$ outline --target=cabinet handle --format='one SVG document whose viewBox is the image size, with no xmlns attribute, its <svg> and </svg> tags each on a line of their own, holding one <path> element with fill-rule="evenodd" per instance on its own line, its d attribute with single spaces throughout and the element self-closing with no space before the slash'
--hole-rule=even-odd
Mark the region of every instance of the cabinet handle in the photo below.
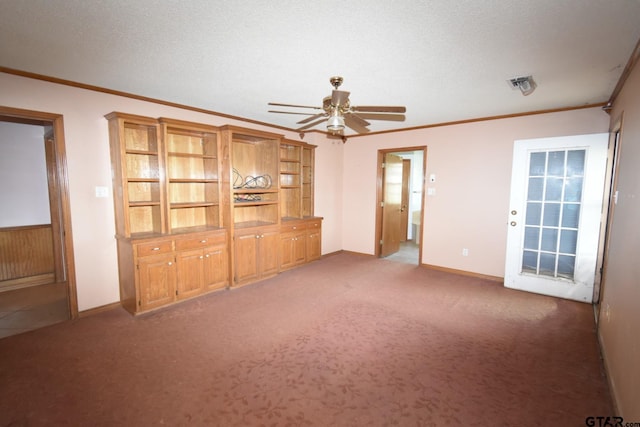
<svg viewBox="0 0 640 427">
<path fill-rule="evenodd" d="M 294 230 L 298 228 L 296 227 L 295 225 L 293 228 Z"/>
<path fill-rule="evenodd" d="M 171 266 L 173 263 L 172 262 L 168 262 L 167 265 Z"/>
<path fill-rule="evenodd" d="M 259 236 L 262 238 L 264 238 L 264 235 Z"/>
<path fill-rule="evenodd" d="M 207 239 L 203 239 L 205 240 L 201 240 L 200 243 L 206 243 L 207 241 Z"/>
<path fill-rule="evenodd" d="M 206 254 L 206 256 L 204 257 L 209 258 L 210 256 L 210 254 Z"/>
<path fill-rule="evenodd" d="M 198 258 L 202 259 L 205 257 L 201 256 Z"/>
<path fill-rule="evenodd" d="M 161 249 L 159 247 L 155 247 L 151 249 L 153 250 L 151 251 L 157 251 Z"/>
</svg>

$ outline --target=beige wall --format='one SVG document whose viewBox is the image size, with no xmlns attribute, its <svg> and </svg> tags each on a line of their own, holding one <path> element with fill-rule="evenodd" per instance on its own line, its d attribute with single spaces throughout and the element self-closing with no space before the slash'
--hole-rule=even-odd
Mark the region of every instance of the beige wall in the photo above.
<svg viewBox="0 0 640 427">
<path fill-rule="evenodd" d="M 609 117 L 598 108 L 587 109 L 352 138 L 345 144 L 314 133 L 307 135 L 306 141 L 316 145 L 316 214 L 325 218 L 323 226 L 323 254 L 344 250 L 374 254 L 377 149 L 427 145 L 427 174 L 436 174 L 436 196 L 426 198 L 423 263 L 495 276 L 503 276 L 513 140 L 521 139 L 607 132 Z M 103 199 L 95 198 L 95 186 L 111 186 L 107 123 L 103 116 L 113 110 L 155 117 L 163 116 L 215 125 L 234 124 L 281 133 L 291 139 L 298 139 L 297 133 L 237 122 L 221 117 L 0 73 L 0 105 L 64 115 L 79 310 L 86 310 L 119 300 L 112 196 Z M 640 238 L 637 223 L 640 210 L 639 183 L 640 141 L 640 71 L 636 69 L 612 111 L 614 118 L 625 112 L 620 167 L 620 200 L 616 209 L 601 313 L 600 336 L 614 390 L 623 415 L 630 420 L 640 420 L 640 332 L 640 296 L 638 256 Z M 469 257 L 461 257 L 462 247 L 469 248 Z"/>
<path fill-rule="evenodd" d="M 439 127 L 403 132 L 374 135 L 349 139 L 344 148 L 343 211 L 343 248 L 348 250 L 370 254 L 375 253 L 376 162 L 378 149 L 414 146 L 427 146 L 427 175 L 436 174 L 436 182 L 427 186 L 435 188 L 436 194 L 425 198 L 424 219 L 423 263 L 494 276 L 503 277 L 505 257 L 513 142 L 520 139 L 600 133 L 607 132 L 609 117 L 599 108 L 585 109 Z M 462 248 L 469 248 L 469 256 L 462 257 Z"/>
<path fill-rule="evenodd" d="M 103 115 L 116 111 L 155 117 L 167 117 L 216 125 L 232 124 L 284 134 L 288 139 L 299 140 L 298 134 L 232 120 L 225 118 L 97 92 L 0 73 L 0 105 L 63 115 L 68 171 L 78 302 L 81 311 L 112 303 L 119 300 L 113 200 L 110 190 L 108 198 L 95 198 L 95 186 L 112 187 L 107 122 Z M 323 232 L 323 253 L 338 251 L 342 246 L 339 221 L 342 201 L 335 196 L 340 192 L 342 161 L 342 146 L 323 143 L 317 149 L 317 174 L 323 178 L 317 180 L 316 213 L 327 218 Z"/>
<path fill-rule="evenodd" d="M 640 66 L 636 66 L 615 103 L 611 115 L 613 125 L 622 117 L 622 126 L 617 190 L 619 191 L 618 201 L 613 216 L 607 267 L 603 285 L 599 321 L 599 336 L 615 398 L 621 414 L 626 421 L 640 422 L 640 224 Z"/>
<path fill-rule="evenodd" d="M 433 128 L 414 131 L 350 138 L 346 144 L 314 132 L 306 136 L 306 141 L 316 145 L 316 214 L 325 218 L 323 225 L 323 254 L 344 250 L 374 254 L 376 157 L 378 149 L 428 145 L 427 173 L 437 174 L 436 196 L 427 198 L 425 209 L 425 230 L 424 263 L 496 276 L 503 276 L 512 143 L 516 139 L 602 132 L 607 130 L 608 116 L 598 108 L 580 110 Z M 103 116 L 113 110 L 155 117 L 163 116 L 217 125 L 234 124 L 256 128 L 262 127 L 207 114 L 0 73 L 0 105 L 62 114 L 64 118 L 79 309 L 84 310 L 118 301 L 117 269 L 112 198 L 100 199 L 95 197 L 95 186 L 111 186 L 107 123 Z M 299 139 L 296 132 L 284 132 L 286 138 Z M 469 257 L 461 257 L 462 247 L 469 248 Z M 268 131 L 283 132 L 265 127 Z"/>
</svg>

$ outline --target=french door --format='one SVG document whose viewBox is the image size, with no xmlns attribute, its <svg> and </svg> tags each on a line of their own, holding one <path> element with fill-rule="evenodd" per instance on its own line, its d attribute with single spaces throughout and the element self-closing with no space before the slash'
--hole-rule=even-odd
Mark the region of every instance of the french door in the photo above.
<svg viewBox="0 0 640 427">
<path fill-rule="evenodd" d="M 595 278 L 606 166 L 608 134 L 587 135 L 515 141 L 511 184 L 510 211 L 508 217 L 507 250 L 505 273 L 505 287 L 591 303 Z"/>
</svg>

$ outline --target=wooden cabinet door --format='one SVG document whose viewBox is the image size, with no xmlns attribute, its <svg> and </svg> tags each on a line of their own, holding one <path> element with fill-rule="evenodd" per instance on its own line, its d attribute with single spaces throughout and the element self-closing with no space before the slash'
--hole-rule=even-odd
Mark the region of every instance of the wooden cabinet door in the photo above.
<svg viewBox="0 0 640 427">
<path fill-rule="evenodd" d="M 292 248 L 293 262 L 295 266 L 303 264 L 306 262 L 306 258 L 307 232 L 303 230 L 296 233 L 294 236 Z"/>
<path fill-rule="evenodd" d="M 189 298 L 202 292 L 204 280 L 204 274 L 203 261 L 204 257 L 202 249 L 189 251 L 178 252 L 177 257 L 177 299 Z"/>
<path fill-rule="evenodd" d="M 141 310 L 147 310 L 167 304 L 174 301 L 176 289 L 176 267 L 174 257 L 172 254 L 144 257 L 138 258 L 138 278 L 139 294 L 138 305 Z"/>
<path fill-rule="evenodd" d="M 283 233 L 280 237 L 280 270 L 286 270 L 291 268 L 295 266 L 295 254 L 294 243 L 295 233 Z"/>
<path fill-rule="evenodd" d="M 234 241 L 234 282 L 238 284 L 258 279 L 258 267 L 257 263 L 258 245 L 259 237 L 254 231 L 243 234 L 236 234 Z"/>
<path fill-rule="evenodd" d="M 307 261 L 315 260 L 320 258 L 321 254 L 321 233 L 320 229 L 316 229 L 312 230 L 309 230 L 306 241 L 306 250 L 307 248 L 306 257 Z"/>
<path fill-rule="evenodd" d="M 211 290 L 223 288 L 229 284 L 229 275 L 227 250 L 226 246 L 218 246 L 205 249 L 204 262 L 204 270 L 205 290 Z"/>
<path fill-rule="evenodd" d="M 277 274 L 279 270 L 279 252 L 280 234 L 278 230 L 262 230 L 260 231 L 258 259 L 259 276 L 264 277 Z"/>
</svg>

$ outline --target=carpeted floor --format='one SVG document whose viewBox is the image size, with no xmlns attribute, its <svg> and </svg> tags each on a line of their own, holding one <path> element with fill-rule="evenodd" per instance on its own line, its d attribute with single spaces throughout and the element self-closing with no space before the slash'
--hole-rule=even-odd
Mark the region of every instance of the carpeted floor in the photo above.
<svg viewBox="0 0 640 427">
<path fill-rule="evenodd" d="M 148 315 L 135 318 L 118 309 L 0 340 L 0 426 L 187 426 L 392 426 L 455 426 L 584 426 L 586 416 L 613 415 L 597 344 L 592 308 L 585 304 L 509 290 L 496 283 L 343 252 L 254 285 L 215 293 Z"/>
</svg>

